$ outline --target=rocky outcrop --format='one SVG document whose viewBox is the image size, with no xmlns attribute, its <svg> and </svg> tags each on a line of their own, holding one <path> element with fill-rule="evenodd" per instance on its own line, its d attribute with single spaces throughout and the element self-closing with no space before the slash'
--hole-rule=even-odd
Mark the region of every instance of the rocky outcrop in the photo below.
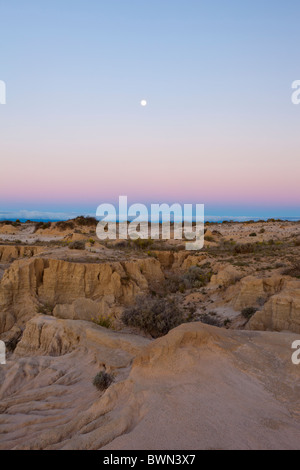
<svg viewBox="0 0 300 470">
<path fill-rule="evenodd" d="M 14 234 L 18 232 L 19 232 L 19 227 L 14 227 L 13 225 L 9 224 L 5 225 L 0 225 L 0 234 L 10 234 L 8 235 Z"/>
<path fill-rule="evenodd" d="M 45 251 L 45 247 L 34 246 L 30 246 L 6 245 L 0 245 L 0 261 L 1 263 L 5 263 L 10 262 L 19 258 L 30 257 L 36 255 Z"/>
<path fill-rule="evenodd" d="M 149 340 L 135 335 L 121 334 L 112 331 L 87 322 L 81 321 L 60 320 L 50 316 L 42 315 L 37 315 L 27 322 L 25 330 L 21 340 L 18 344 L 13 357 L 38 356 L 46 355 L 49 356 L 59 356 L 67 354 L 75 350 L 85 350 L 88 348 L 95 350 L 99 347 L 103 347 L 107 348 L 106 357 L 102 356 L 100 361 L 105 363 L 106 367 L 124 367 L 128 366 L 130 362 L 139 352 L 142 346 L 148 344 Z M 117 354 L 114 361 L 112 358 L 115 350 L 122 350 L 122 355 Z M 109 353 L 111 357 L 108 359 Z"/>
<path fill-rule="evenodd" d="M 233 286 L 229 287 L 226 292 L 224 300 L 232 306 L 236 310 L 240 312 L 243 308 L 261 306 L 272 296 L 280 292 L 284 287 L 287 281 L 286 277 L 280 276 L 275 276 L 268 278 L 257 278 L 253 276 L 247 276 Z"/>
<path fill-rule="evenodd" d="M 56 305 L 65 305 L 69 307 L 57 307 L 55 312 L 57 316 L 62 317 L 66 311 L 66 318 L 79 318 L 77 299 L 87 299 L 100 304 L 99 309 L 100 314 L 107 307 L 133 302 L 136 296 L 147 289 L 151 283 L 161 283 L 164 278 L 159 262 L 153 258 L 146 258 L 123 262 L 83 263 L 68 262 L 63 260 L 40 258 L 29 260 L 15 261 L 5 273 L 0 283 L 0 333 L 7 331 L 14 323 L 23 324 L 37 312 L 40 304 L 46 305 L 51 312 Z M 87 319 L 85 311 L 82 319 Z"/>
<path fill-rule="evenodd" d="M 287 281 L 283 290 L 275 296 L 274 294 L 264 306 L 262 310 L 256 312 L 254 316 L 250 320 L 247 325 L 247 329 L 260 330 L 282 331 L 287 330 L 297 333 L 300 333 L 300 281 Z"/>
<path fill-rule="evenodd" d="M 107 300 L 98 301 L 94 301 L 90 299 L 86 298 L 77 298 L 73 303 L 69 304 L 58 304 L 54 307 L 53 311 L 53 315 L 58 318 L 64 319 L 83 320 L 89 321 L 93 320 L 97 320 L 101 316 L 103 316 L 109 312 L 109 308 L 115 304 L 113 303 L 110 306 Z"/>
<path fill-rule="evenodd" d="M 189 251 L 182 250 L 178 252 L 168 251 L 153 251 L 153 253 L 159 261 L 162 266 L 166 269 L 179 270 L 188 270 L 191 266 L 195 266 L 201 263 L 208 257 L 204 254 L 191 255 Z"/>
<path fill-rule="evenodd" d="M 225 288 L 230 286 L 234 284 L 239 280 L 243 277 L 242 276 L 241 272 L 237 269 L 230 265 L 228 265 L 220 268 L 217 273 L 212 276 L 211 281 L 209 285 L 209 287 L 215 287 L 215 288 L 220 286 Z"/>
<path fill-rule="evenodd" d="M 38 300 L 37 295 L 38 289 L 41 284 L 44 270 L 44 259 L 32 259 L 30 260 L 15 261 L 10 268 L 6 270 L 0 284 L 0 333 L 7 332 L 19 319 L 21 324 L 31 317 L 36 313 L 38 305 Z"/>
<path fill-rule="evenodd" d="M 154 256 L 158 259 L 161 265 L 166 269 L 170 269 L 172 266 L 174 262 L 175 257 L 175 253 L 171 251 L 153 251 Z"/>
<path fill-rule="evenodd" d="M 207 258 L 208 257 L 204 254 L 199 254 L 201 255 L 188 255 L 184 260 L 181 266 L 182 271 L 183 270 L 187 270 L 191 267 L 199 265 L 204 262 Z"/>
</svg>

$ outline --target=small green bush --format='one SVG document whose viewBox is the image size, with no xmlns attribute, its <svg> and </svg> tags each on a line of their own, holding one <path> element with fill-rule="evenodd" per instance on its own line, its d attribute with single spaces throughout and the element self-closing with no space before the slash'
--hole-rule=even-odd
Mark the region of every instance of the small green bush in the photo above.
<svg viewBox="0 0 300 470">
<path fill-rule="evenodd" d="M 153 240 L 149 238 L 150 239 L 145 239 L 139 238 L 131 241 L 134 247 L 135 247 L 142 250 L 151 247 L 153 244 Z"/>
<path fill-rule="evenodd" d="M 174 293 L 179 292 L 183 293 L 185 290 L 185 286 L 181 279 L 181 277 L 175 274 L 171 274 L 165 281 L 164 286 L 166 294 L 169 293 Z"/>
<path fill-rule="evenodd" d="M 21 338 L 22 334 L 21 332 L 14 336 L 13 338 L 6 342 L 6 350 L 9 352 L 13 353 L 15 350 Z"/>
<path fill-rule="evenodd" d="M 210 269 L 210 263 L 207 263 L 201 267 L 197 266 L 193 266 L 185 273 L 181 275 L 175 274 L 169 275 L 164 284 L 165 292 L 168 293 L 174 293 L 179 292 L 183 293 L 188 289 L 205 287 L 210 281 L 213 273 Z"/>
<path fill-rule="evenodd" d="M 244 308 L 241 313 L 243 317 L 247 319 L 248 320 L 257 312 L 257 308 L 253 307 L 246 307 L 248 308 Z"/>
<path fill-rule="evenodd" d="M 295 262 L 292 266 L 283 271 L 284 276 L 285 275 L 288 275 L 293 277 L 300 278 L 300 262 Z"/>
<path fill-rule="evenodd" d="M 74 223 L 71 221 L 60 221 L 56 223 L 56 227 L 63 231 L 66 230 L 70 229 L 71 231 L 74 227 Z"/>
<path fill-rule="evenodd" d="M 248 235 L 251 237 L 255 237 L 258 235 L 254 232 L 253 231 L 252 233 Z"/>
<path fill-rule="evenodd" d="M 7 220 L 2 220 L 1 222 L 0 220 L 0 224 L 3 225 L 12 225 L 13 223 L 13 221 Z"/>
<path fill-rule="evenodd" d="M 80 216 L 75 219 L 75 221 L 76 223 L 81 226 L 97 226 L 98 222 L 96 221 L 98 220 L 93 217 L 88 217 Z"/>
<path fill-rule="evenodd" d="M 92 321 L 96 324 L 100 326 L 108 329 L 113 327 L 113 323 L 111 318 L 109 317 L 100 316 L 96 319 L 92 318 Z"/>
<path fill-rule="evenodd" d="M 213 273 L 211 271 L 207 271 L 197 266 L 193 266 L 181 277 L 181 281 L 184 285 L 186 289 L 205 287 L 210 281 Z"/>
<path fill-rule="evenodd" d="M 213 316 L 210 314 L 204 314 L 200 316 L 200 321 L 203 323 L 213 326 L 219 327 L 223 326 L 224 322 L 223 324 L 217 317 Z"/>
<path fill-rule="evenodd" d="M 44 303 L 46 304 L 40 304 L 37 310 L 37 312 L 45 315 L 51 315 L 53 314 L 54 306 L 49 303 Z"/>
<path fill-rule="evenodd" d="M 172 329 L 185 322 L 185 318 L 183 313 L 174 301 L 163 298 L 153 298 L 149 296 L 142 296 L 137 299 L 136 304 L 125 309 L 122 315 L 122 320 L 125 325 L 139 328 L 150 335 L 155 338 L 165 335 Z"/>
<path fill-rule="evenodd" d="M 35 232 L 40 229 L 44 230 L 50 228 L 51 226 L 51 222 L 43 223 L 45 222 L 39 222 L 35 224 L 35 228 L 34 231 Z"/>
<path fill-rule="evenodd" d="M 107 389 L 112 383 L 113 381 L 113 377 L 112 375 L 105 372 L 106 371 L 100 371 L 95 377 L 93 381 L 93 384 L 98 390 L 103 391 Z"/>
<path fill-rule="evenodd" d="M 69 249 L 82 250 L 86 249 L 85 248 L 85 242 L 80 240 L 81 241 L 74 241 L 72 242 L 68 245 Z"/>
<path fill-rule="evenodd" d="M 237 254 L 244 254 L 253 253 L 255 249 L 253 245 L 254 244 L 248 243 L 244 244 L 237 244 L 234 248 L 234 252 Z"/>
</svg>

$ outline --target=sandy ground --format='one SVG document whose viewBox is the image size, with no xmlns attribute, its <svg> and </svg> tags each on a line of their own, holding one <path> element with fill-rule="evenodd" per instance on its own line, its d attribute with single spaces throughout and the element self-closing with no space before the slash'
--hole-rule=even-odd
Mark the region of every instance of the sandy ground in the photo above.
<svg viewBox="0 0 300 470">
<path fill-rule="evenodd" d="M 64 327 L 64 343 L 75 330 L 80 332 L 81 338 L 76 350 L 54 357 L 33 349 L 36 332 L 33 328 L 25 337 L 2 373 L 0 430 L 2 434 L 0 448 L 5 449 L 243 449 L 300 449 L 300 417 L 299 386 L 300 370 L 291 363 L 291 343 L 297 337 L 290 333 L 263 333 L 228 331 L 198 323 L 179 327 L 163 338 L 149 343 L 134 336 L 125 339 L 121 333 L 108 333 L 99 327 L 69 321 Z M 105 393 L 97 392 L 92 384 L 93 376 L 101 366 L 115 374 L 115 382 Z M 33 320 L 43 328 L 42 323 L 52 322 L 57 335 L 62 334 L 62 324 L 47 318 Z M 132 368 L 129 362 L 135 357 Z"/>
</svg>

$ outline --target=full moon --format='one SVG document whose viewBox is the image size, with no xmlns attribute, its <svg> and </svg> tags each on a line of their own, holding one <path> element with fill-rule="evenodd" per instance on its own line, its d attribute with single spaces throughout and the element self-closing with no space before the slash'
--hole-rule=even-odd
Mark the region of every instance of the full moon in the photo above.
<svg viewBox="0 0 300 470">
<path fill-rule="evenodd" d="M 140 104 L 142 104 L 140 105 L 144 107 L 147 106 L 147 101 L 146 100 L 142 100 Z"/>
</svg>

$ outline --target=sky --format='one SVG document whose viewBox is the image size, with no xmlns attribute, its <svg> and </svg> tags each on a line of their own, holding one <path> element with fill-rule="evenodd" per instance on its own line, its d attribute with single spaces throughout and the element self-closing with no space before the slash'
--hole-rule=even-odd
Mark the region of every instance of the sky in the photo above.
<svg viewBox="0 0 300 470">
<path fill-rule="evenodd" d="M 300 216 L 300 145 L 300 106 L 292 104 L 292 83 L 300 78 L 299 44 L 300 40 L 300 2 L 294 0 L 86 0 L 0 0 L 0 79 L 6 82 L 6 105 L 0 105 L 0 214 L 61 214 L 95 213 L 101 203 L 117 203 L 119 196 L 126 195 L 130 203 L 205 203 L 205 213 L 216 216 Z M 142 99 L 148 100 L 146 108 L 140 105 Z"/>
</svg>

